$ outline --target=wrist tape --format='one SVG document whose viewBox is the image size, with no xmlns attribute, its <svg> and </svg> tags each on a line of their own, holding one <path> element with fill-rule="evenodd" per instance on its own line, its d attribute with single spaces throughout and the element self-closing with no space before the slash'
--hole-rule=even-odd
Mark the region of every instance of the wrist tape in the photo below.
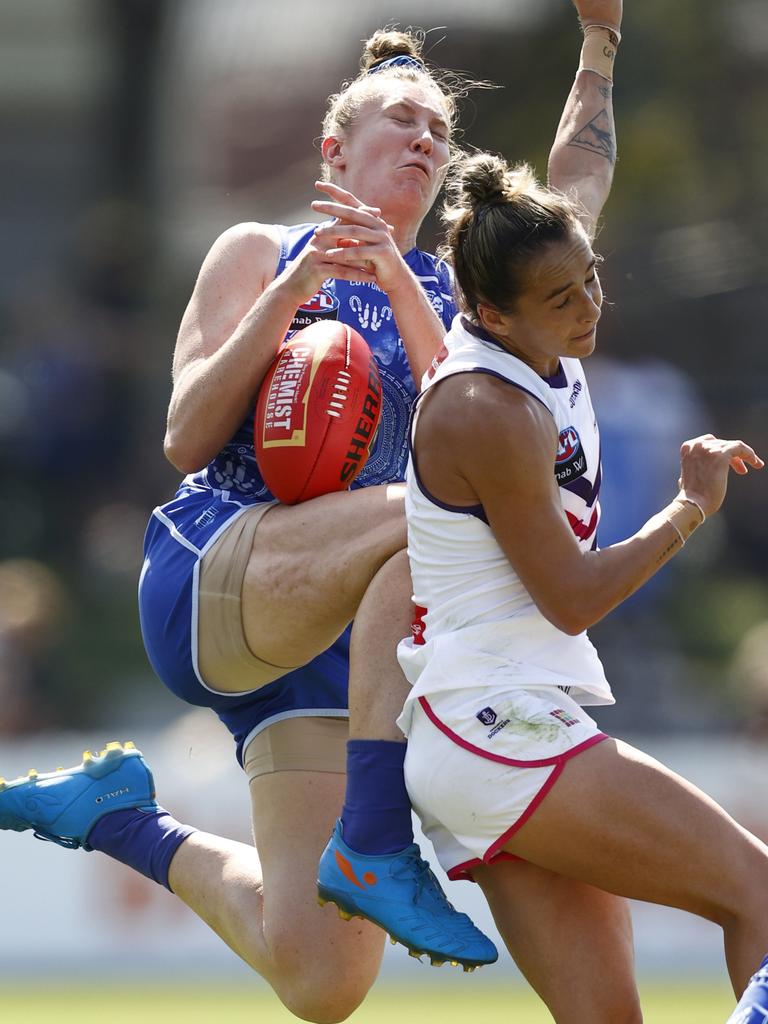
<svg viewBox="0 0 768 1024">
<path fill-rule="evenodd" d="M 587 70 L 592 71 L 609 81 L 613 82 L 613 68 L 617 48 L 621 37 L 619 32 L 607 26 L 590 24 L 584 27 L 584 39 L 581 51 L 579 70 Z"/>
<path fill-rule="evenodd" d="M 667 520 L 677 533 L 683 546 L 692 533 L 705 521 L 705 515 L 702 508 L 695 500 L 688 498 L 675 498 L 668 507 Z"/>
</svg>

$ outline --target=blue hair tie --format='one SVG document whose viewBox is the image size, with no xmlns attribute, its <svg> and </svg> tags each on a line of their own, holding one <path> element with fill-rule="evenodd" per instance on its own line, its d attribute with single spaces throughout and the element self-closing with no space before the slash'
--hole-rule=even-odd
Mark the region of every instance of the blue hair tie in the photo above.
<svg viewBox="0 0 768 1024">
<path fill-rule="evenodd" d="M 406 54 L 402 54 L 387 59 L 369 68 L 366 74 L 371 74 L 394 67 L 407 67 L 416 69 L 421 71 L 425 71 L 425 66 L 422 61 L 412 56 Z"/>
</svg>

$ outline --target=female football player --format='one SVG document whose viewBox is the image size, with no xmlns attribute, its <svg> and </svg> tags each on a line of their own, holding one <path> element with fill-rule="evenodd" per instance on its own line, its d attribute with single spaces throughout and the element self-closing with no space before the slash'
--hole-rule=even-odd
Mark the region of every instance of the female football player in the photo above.
<svg viewBox="0 0 768 1024">
<path fill-rule="evenodd" d="M 607 737 L 584 711 L 584 705 L 613 703 L 611 690 L 586 630 L 648 581 L 722 505 L 730 470 L 741 475 L 764 464 L 749 445 L 705 435 L 683 443 L 677 495 L 633 536 L 602 550 L 596 548 L 601 470 L 598 430 L 581 361 L 594 351 L 602 300 L 597 263 L 581 213 L 566 197 L 538 186 L 528 166 L 509 167 L 499 158 L 480 153 L 462 163 L 446 209 L 449 253 L 464 314 L 456 319 L 417 401 L 406 495 L 408 542 L 418 629 L 400 645 L 400 662 L 413 685 L 400 722 L 408 737 L 405 778 L 414 805 L 449 877 L 473 879 L 481 886 L 509 950 L 558 1023 L 629 1024 L 642 1020 L 635 983 L 628 897 L 674 906 L 721 924 L 733 988 L 740 993 L 768 947 L 768 849 L 700 791 L 640 751 Z"/>
<path fill-rule="evenodd" d="M 402 481 L 407 452 L 406 423 L 418 381 L 434 355 L 454 313 L 450 277 L 436 259 L 416 247 L 418 228 L 435 200 L 451 157 L 456 90 L 423 62 L 418 40 L 408 33 L 378 32 L 366 45 L 360 74 L 331 99 L 323 127 L 320 225 L 240 225 L 225 232 L 207 255 L 179 331 L 165 449 L 173 464 L 187 475 L 173 500 L 155 510 L 147 534 L 139 601 L 143 633 L 151 661 L 162 681 L 187 702 L 212 708 L 232 732 L 250 785 L 256 849 L 182 826 L 154 804 L 152 780 L 138 752 L 115 745 L 73 770 L 11 783 L 0 794 L 0 827 L 26 829 L 68 845 L 102 850 L 168 886 L 271 984 L 290 1011 L 316 1021 L 341 1020 L 358 1005 L 379 971 L 383 934 L 371 925 L 345 926 L 332 908 L 318 909 L 315 888 L 318 858 L 342 806 L 344 792 L 349 626 L 374 575 L 406 544 Z M 262 378 L 285 336 L 326 312 L 362 332 L 377 359 L 383 381 L 383 416 L 376 447 L 355 489 L 286 508 L 272 501 L 252 454 L 252 406 Z M 387 617 L 390 606 L 407 607 L 408 585 L 375 609 L 379 631 L 353 699 L 354 729 L 349 761 L 357 785 L 343 814 L 344 842 L 333 863 L 348 866 L 347 880 L 370 875 L 368 857 L 378 856 L 377 883 L 400 913 L 382 923 L 411 948 L 471 965 L 494 959 L 494 946 L 449 905 L 412 844 L 410 810 L 402 776 L 404 746 L 393 725 L 403 698 L 403 681 L 393 652 L 402 627 Z M 581 62 L 549 160 L 552 180 L 560 189 L 574 187 L 595 219 L 611 185 L 613 142 L 609 73 L 621 15 L 621 0 L 577 0 L 586 35 Z M 31 789 L 54 799 L 29 804 Z"/>
</svg>

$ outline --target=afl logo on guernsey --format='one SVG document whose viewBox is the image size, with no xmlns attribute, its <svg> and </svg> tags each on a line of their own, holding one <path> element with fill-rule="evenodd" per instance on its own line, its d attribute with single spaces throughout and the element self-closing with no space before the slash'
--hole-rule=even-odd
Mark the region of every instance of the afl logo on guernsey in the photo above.
<svg viewBox="0 0 768 1024">
<path fill-rule="evenodd" d="M 331 292 L 325 289 L 320 289 L 311 299 L 297 308 L 290 329 L 292 333 L 320 320 L 337 320 L 339 315 L 339 301 Z"/>
<path fill-rule="evenodd" d="M 581 446 L 580 439 L 578 433 L 573 426 L 569 426 L 565 430 L 561 431 L 558 440 L 558 450 L 556 460 L 558 464 L 567 461 L 576 454 Z"/>
<path fill-rule="evenodd" d="M 583 475 L 587 471 L 586 459 L 578 432 L 572 425 L 559 432 L 558 445 L 555 463 L 555 473 L 558 484 L 563 485 Z"/>
</svg>

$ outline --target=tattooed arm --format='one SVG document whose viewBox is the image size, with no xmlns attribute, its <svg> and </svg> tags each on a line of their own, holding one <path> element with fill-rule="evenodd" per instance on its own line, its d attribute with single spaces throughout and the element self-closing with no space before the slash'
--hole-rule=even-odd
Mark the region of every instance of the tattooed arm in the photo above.
<svg viewBox="0 0 768 1024">
<path fill-rule="evenodd" d="M 579 69 L 563 111 L 549 159 L 548 172 L 550 185 L 562 191 L 574 193 L 584 210 L 582 221 L 590 237 L 594 236 L 599 215 L 610 191 L 616 157 L 616 139 L 612 103 L 612 82 L 593 71 Z M 583 26 L 604 25 L 619 31 L 622 13 L 622 0 L 574 0 Z M 604 31 L 605 43 L 610 44 L 610 32 Z"/>
</svg>

